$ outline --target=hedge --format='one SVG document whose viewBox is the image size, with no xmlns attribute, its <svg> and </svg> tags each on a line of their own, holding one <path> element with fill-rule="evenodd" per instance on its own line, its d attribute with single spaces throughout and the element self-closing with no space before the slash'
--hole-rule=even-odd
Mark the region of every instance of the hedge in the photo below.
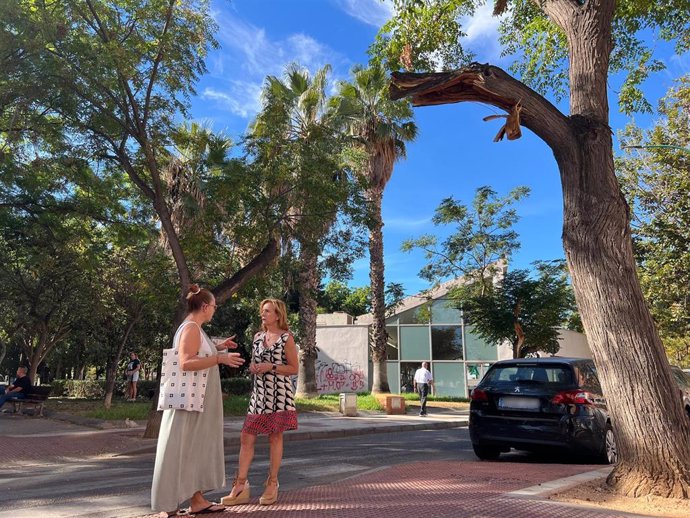
<svg viewBox="0 0 690 518">
<path fill-rule="evenodd" d="M 105 397 L 105 380 L 75 380 L 55 379 L 50 384 L 53 388 L 51 395 L 58 397 L 65 397 L 81 399 L 99 399 Z M 235 377 L 221 379 L 221 388 L 224 393 L 236 395 L 245 395 L 250 393 L 251 389 L 251 382 L 250 378 Z M 154 380 L 139 380 L 137 384 L 137 390 L 139 397 L 153 397 L 158 383 Z M 115 384 L 114 396 L 123 396 L 126 388 L 126 381 L 122 380 L 117 380 Z"/>
</svg>

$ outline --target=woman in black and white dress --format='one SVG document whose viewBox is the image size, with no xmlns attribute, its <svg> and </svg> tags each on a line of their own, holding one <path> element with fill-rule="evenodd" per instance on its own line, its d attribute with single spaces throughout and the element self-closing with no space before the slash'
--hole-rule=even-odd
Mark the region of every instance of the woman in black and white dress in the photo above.
<svg viewBox="0 0 690 518">
<path fill-rule="evenodd" d="M 292 334 L 288 331 L 286 306 L 281 300 L 267 299 L 260 303 L 262 326 L 262 330 L 254 336 L 250 371 L 254 376 L 253 386 L 248 411 L 242 431 L 238 471 L 230 494 L 222 499 L 223 505 L 237 505 L 247 503 L 250 497 L 250 488 L 247 479 L 249 468 L 253 459 L 256 437 L 260 434 L 268 434 L 270 453 L 270 465 L 268 477 L 264 485 L 265 489 L 259 501 L 260 505 L 269 505 L 277 502 L 278 490 L 278 475 L 283 453 L 283 431 L 297 429 L 297 415 L 294 399 L 292 376 L 298 373 L 298 360 L 297 349 Z"/>
</svg>

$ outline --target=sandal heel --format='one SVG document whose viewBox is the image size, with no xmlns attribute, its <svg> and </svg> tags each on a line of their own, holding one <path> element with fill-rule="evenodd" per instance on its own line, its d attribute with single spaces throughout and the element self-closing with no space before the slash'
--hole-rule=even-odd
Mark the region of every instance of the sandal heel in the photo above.
<svg viewBox="0 0 690 518">
<path fill-rule="evenodd" d="M 245 481 L 243 490 L 234 496 L 234 497 L 229 495 L 222 498 L 221 500 L 221 504 L 227 506 L 232 506 L 245 504 L 249 502 L 250 498 L 250 486 L 248 481 Z M 234 488 L 236 484 L 234 482 L 233 487 Z"/>
<path fill-rule="evenodd" d="M 271 481 L 270 476 L 264 484 L 265 488 L 266 488 L 259 500 L 260 505 L 271 505 L 277 502 L 278 496 L 279 483 L 277 479 L 274 479 L 276 487 L 274 495 L 266 496 L 268 486 Z"/>
</svg>

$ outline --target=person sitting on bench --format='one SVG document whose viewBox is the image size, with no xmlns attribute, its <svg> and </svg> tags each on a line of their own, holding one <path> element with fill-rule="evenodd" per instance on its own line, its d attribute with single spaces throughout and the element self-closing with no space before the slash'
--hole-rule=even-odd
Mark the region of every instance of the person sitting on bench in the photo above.
<svg viewBox="0 0 690 518">
<path fill-rule="evenodd" d="M 27 367 L 19 366 L 16 372 L 16 378 L 12 384 L 5 388 L 4 386 L 0 386 L 0 407 L 2 407 L 6 401 L 13 399 L 24 399 L 30 392 L 32 385 L 30 379 L 27 374 L 28 372 Z"/>
</svg>

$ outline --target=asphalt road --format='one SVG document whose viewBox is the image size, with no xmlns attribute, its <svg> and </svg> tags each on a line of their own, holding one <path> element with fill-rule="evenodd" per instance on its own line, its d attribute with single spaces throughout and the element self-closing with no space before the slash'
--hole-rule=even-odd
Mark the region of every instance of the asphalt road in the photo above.
<svg viewBox="0 0 690 518">
<path fill-rule="evenodd" d="M 64 517 L 125 518 L 150 514 L 150 488 L 155 454 L 147 453 L 130 456 L 60 462 L 29 463 L 17 469 L 0 471 L 0 518 L 60 518 Z M 467 427 L 459 428 L 362 435 L 350 437 L 307 441 L 290 441 L 285 443 L 285 452 L 280 476 L 281 490 L 286 491 L 336 482 L 357 475 L 399 464 L 419 461 L 476 460 L 472 450 Z M 268 468 L 268 444 L 259 442 L 249 476 L 254 496 L 259 496 Z M 568 463 L 568 459 L 551 456 L 536 456 L 514 452 L 503 456 L 498 461 L 508 463 L 507 469 L 515 469 L 513 462 Z M 237 463 L 238 447 L 226 450 L 227 487 L 211 494 L 209 498 L 216 499 L 228 492 Z"/>
<path fill-rule="evenodd" d="M 33 463 L 10 473 L 6 471 L 0 473 L 0 517 L 47 516 L 71 516 L 116 517 L 139 516 L 149 512 L 149 496 L 154 458 L 154 454 L 143 454 L 133 457 L 122 457 L 55 463 Z M 330 483 L 372 470 L 384 468 L 395 464 L 425 460 L 474 459 L 466 428 L 365 435 L 335 439 L 286 442 L 280 478 L 282 491 Z M 268 469 L 268 445 L 259 443 L 249 477 L 255 492 L 260 492 Z M 227 483 L 231 484 L 233 472 L 236 468 L 238 449 L 226 450 Z M 227 488 L 217 493 L 210 493 L 212 498 L 228 493 Z"/>
</svg>

